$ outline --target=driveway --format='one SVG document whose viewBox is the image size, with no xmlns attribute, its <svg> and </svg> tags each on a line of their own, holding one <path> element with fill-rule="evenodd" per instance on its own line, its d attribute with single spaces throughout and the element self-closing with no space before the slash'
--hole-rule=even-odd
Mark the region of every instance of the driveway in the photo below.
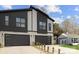
<svg viewBox="0 0 79 59">
<path fill-rule="evenodd" d="M 0 48 L 0 54 L 41 54 L 45 53 L 31 46 L 11 46 L 13 47 L 8 47 Z"/>
</svg>

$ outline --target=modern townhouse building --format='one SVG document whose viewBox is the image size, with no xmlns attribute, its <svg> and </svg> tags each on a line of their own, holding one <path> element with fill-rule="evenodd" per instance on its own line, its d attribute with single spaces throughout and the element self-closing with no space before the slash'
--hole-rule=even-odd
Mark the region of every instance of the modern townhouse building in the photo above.
<svg viewBox="0 0 79 59">
<path fill-rule="evenodd" d="M 52 44 L 54 43 L 53 34 L 53 24 L 54 20 L 47 15 L 47 14 L 40 10 L 36 8 L 31 6 L 30 8 L 26 9 L 22 9 L 10 10 L 6 10 L 0 11 L 0 43 L 3 47 L 8 46 L 20 46 L 33 45 L 33 43 L 38 42 L 42 43 L 43 44 Z"/>
</svg>

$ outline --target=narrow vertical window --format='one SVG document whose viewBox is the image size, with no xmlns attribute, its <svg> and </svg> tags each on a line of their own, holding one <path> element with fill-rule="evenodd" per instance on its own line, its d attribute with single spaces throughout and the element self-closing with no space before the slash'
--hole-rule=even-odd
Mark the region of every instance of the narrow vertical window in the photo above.
<svg viewBox="0 0 79 59">
<path fill-rule="evenodd" d="M 51 23 L 49 23 L 49 31 L 51 31 Z"/>
<path fill-rule="evenodd" d="M 9 24 L 9 16 L 5 16 L 5 25 L 8 26 Z"/>
<path fill-rule="evenodd" d="M 20 27 L 20 18 L 16 18 L 16 27 Z"/>
<path fill-rule="evenodd" d="M 21 27 L 25 27 L 25 19 L 23 18 L 21 18 Z"/>
</svg>

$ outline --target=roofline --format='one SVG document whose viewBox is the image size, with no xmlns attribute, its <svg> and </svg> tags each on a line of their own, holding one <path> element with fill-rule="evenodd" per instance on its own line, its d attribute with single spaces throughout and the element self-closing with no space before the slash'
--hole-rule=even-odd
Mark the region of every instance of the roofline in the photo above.
<svg viewBox="0 0 79 59">
<path fill-rule="evenodd" d="M 0 13 L 5 13 L 12 12 L 23 11 L 32 11 L 32 9 L 33 9 L 42 13 L 46 16 L 51 20 L 54 22 L 54 20 L 47 15 L 47 14 L 40 10 L 31 6 L 29 7 L 31 8 L 25 9 L 19 9 L 7 10 L 0 10 Z"/>
<path fill-rule="evenodd" d="M 32 11 L 32 9 L 30 8 L 26 9 L 19 9 L 7 10 L 0 10 L 0 13 L 5 13 L 12 12 L 23 11 Z"/>
<path fill-rule="evenodd" d="M 30 8 L 40 12 L 44 14 L 46 16 L 51 20 L 54 22 L 55 20 L 48 16 L 47 14 L 40 10 L 34 7 L 30 6 Z"/>
</svg>

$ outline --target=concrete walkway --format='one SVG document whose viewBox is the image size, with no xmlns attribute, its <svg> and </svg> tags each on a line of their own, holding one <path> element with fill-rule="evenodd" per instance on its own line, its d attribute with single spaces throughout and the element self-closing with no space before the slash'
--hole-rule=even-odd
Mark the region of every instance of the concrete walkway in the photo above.
<svg viewBox="0 0 79 59">
<path fill-rule="evenodd" d="M 0 54 L 43 54 L 45 53 L 31 46 L 11 46 L 13 47 L 8 47 L 0 48 Z"/>
<path fill-rule="evenodd" d="M 50 52 L 52 52 L 52 47 L 56 48 L 55 49 L 55 50 L 54 54 L 58 54 L 58 49 L 62 50 L 59 52 L 62 54 L 79 54 L 79 50 L 68 48 L 62 47 L 58 45 L 46 45 L 50 47 L 49 48 Z"/>
</svg>

